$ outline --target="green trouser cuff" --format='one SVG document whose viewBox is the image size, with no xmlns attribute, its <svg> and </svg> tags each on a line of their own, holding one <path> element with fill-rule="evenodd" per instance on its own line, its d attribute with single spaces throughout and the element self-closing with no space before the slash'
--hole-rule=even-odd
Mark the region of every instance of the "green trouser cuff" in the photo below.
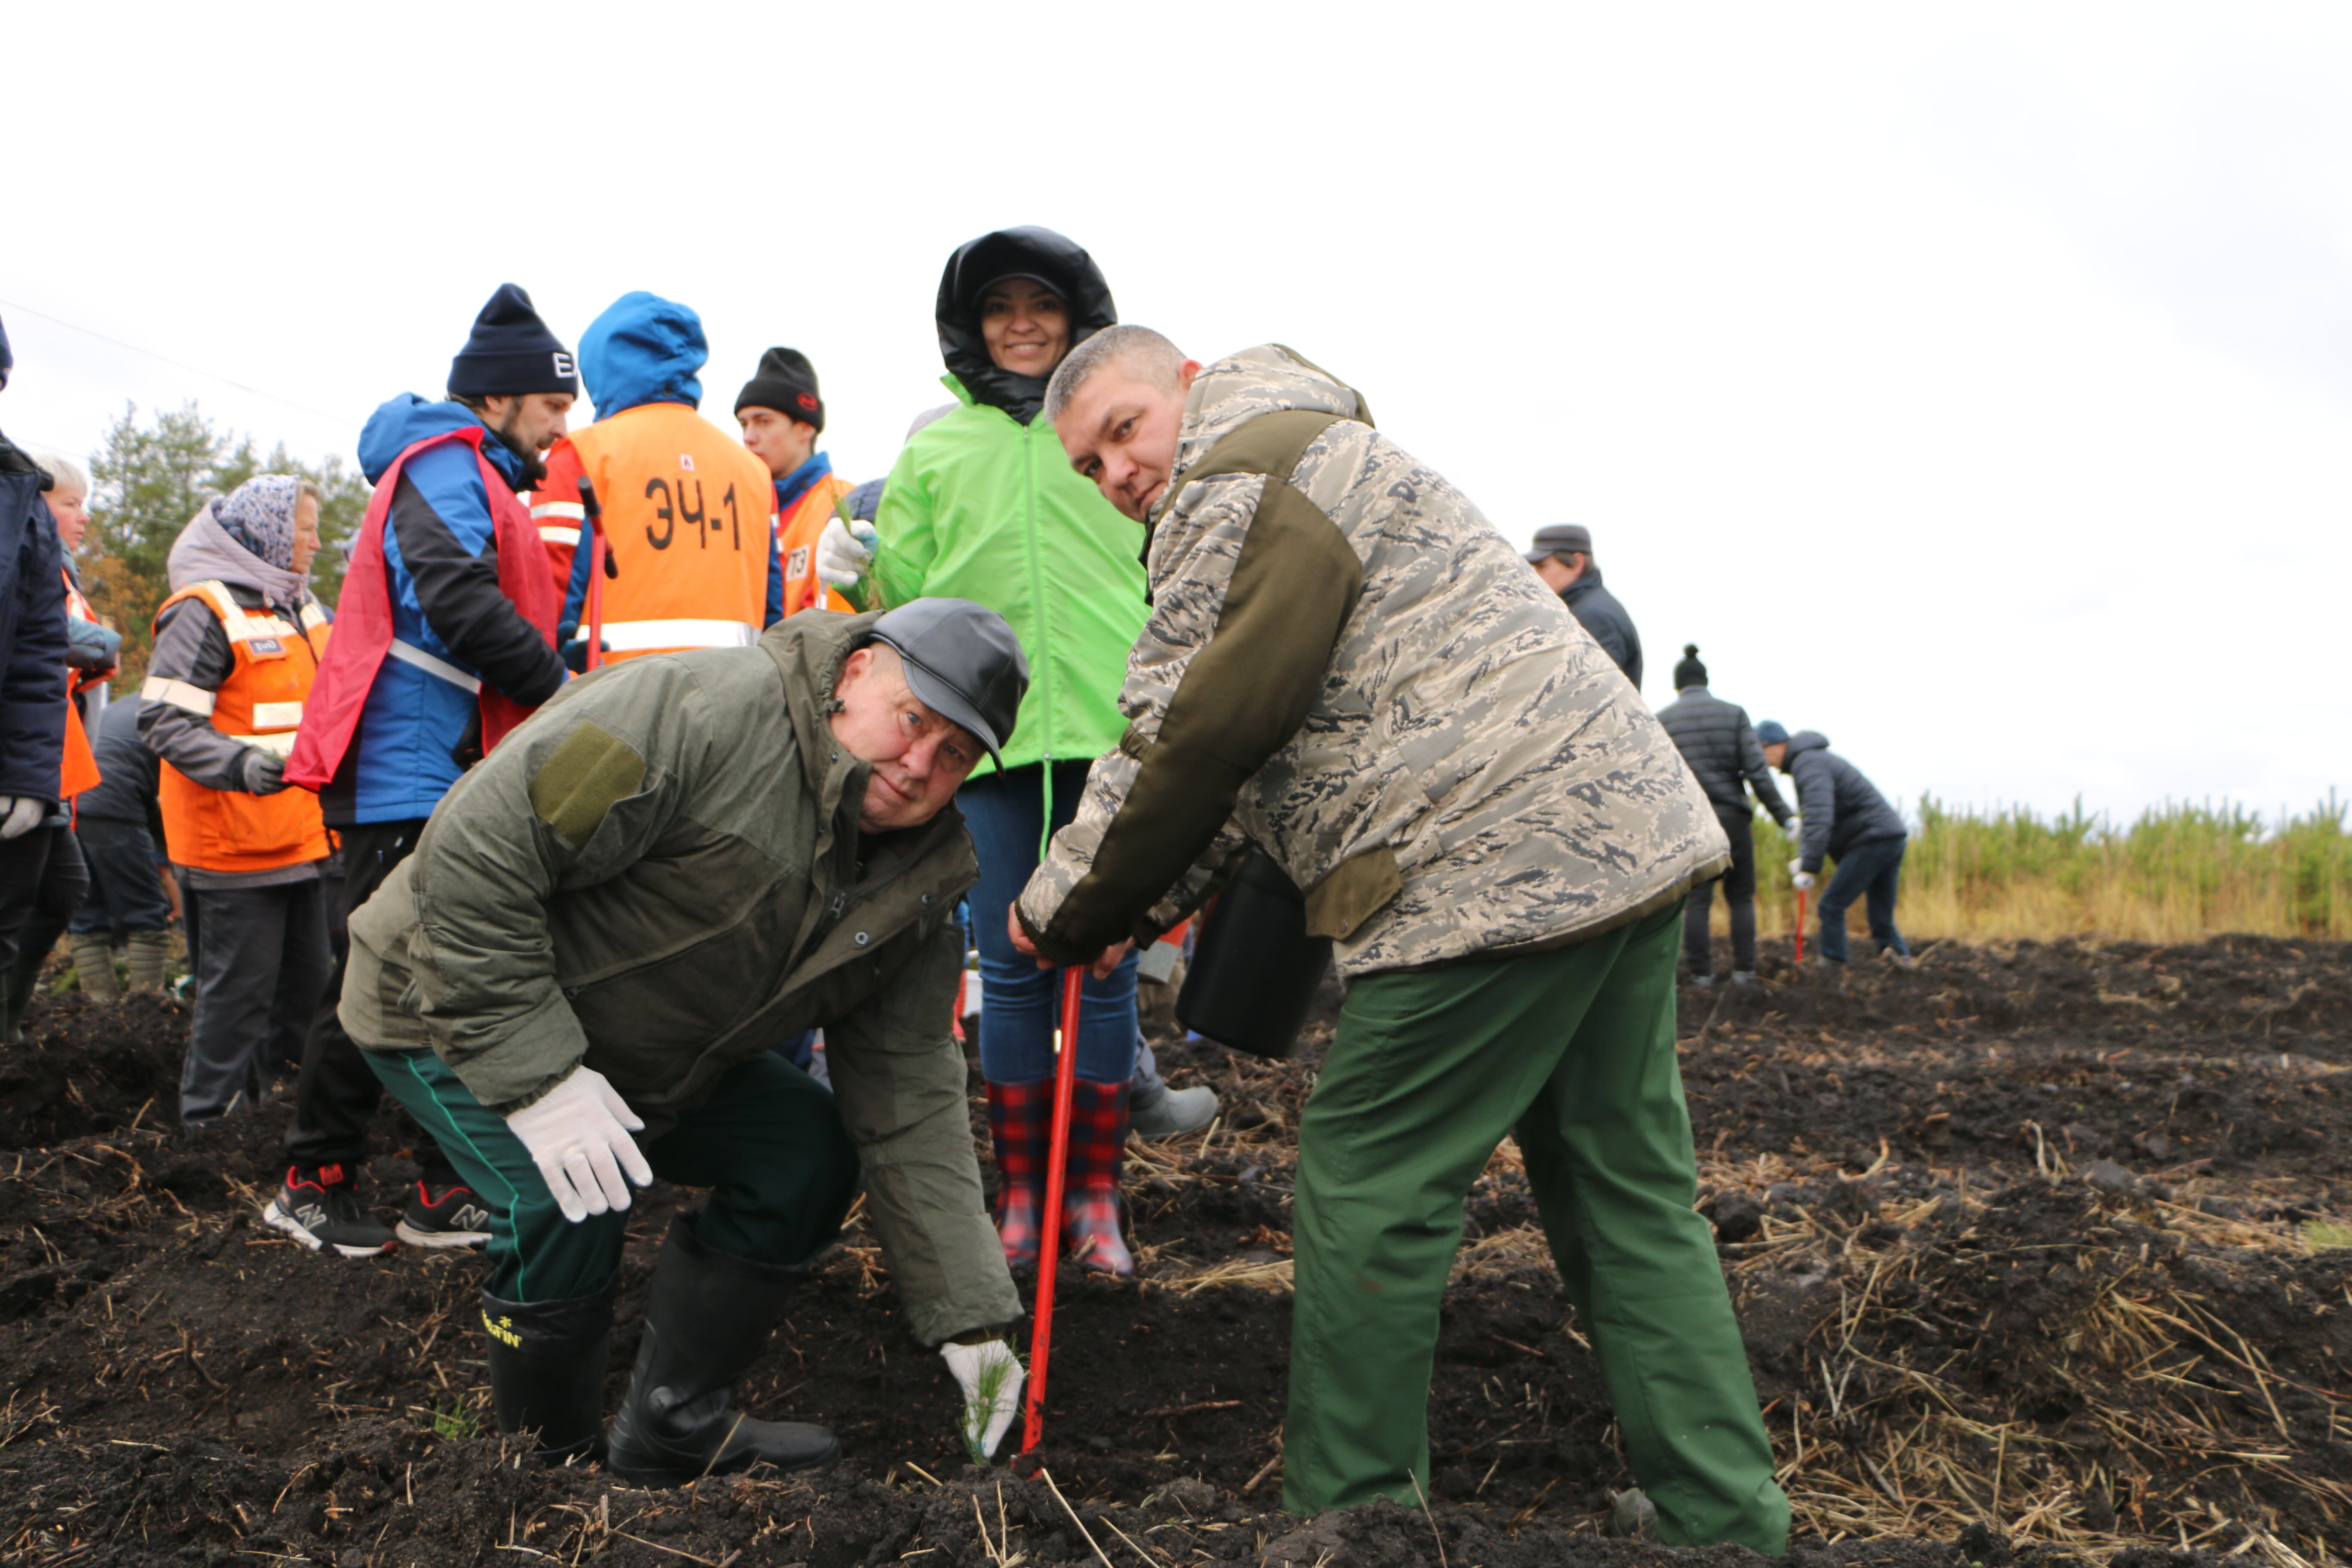
<svg viewBox="0 0 2352 1568">
<path fill-rule="evenodd" d="M 1675 1047 L 1675 970 L 1683 910 L 1680 901 L 1635 924 L 1558 951 L 1361 979 L 1351 987 L 1332 1047 L 1301 1121 L 1295 1235 L 1297 1287 L 1285 1465 L 1285 1509 L 1304 1515 L 1386 1496 L 1410 1505 L 1428 1488 L 1427 1400 L 1442 1299 L 1461 1235 L 1463 1198 L 1504 1136 L 1516 1133 L 1561 1276 L 1602 1366 L 1636 1479 L 1659 1508 L 1662 1540 L 1676 1545 L 1734 1542 L 1772 1556 L 1784 1552 L 1789 1516 L 1707 1222 L 1693 1211 L 1696 1168 Z"/>
<path fill-rule="evenodd" d="M 641 1150 L 658 1178 L 711 1191 L 697 1224 L 700 1239 L 722 1252 L 768 1265 L 804 1265 L 835 1241 L 859 1180 L 857 1156 L 823 1085 L 779 1057 L 762 1054 L 721 1074 L 708 1101 L 681 1114 L 674 1129 Z M 609 1283 L 624 1247 L 629 1213 L 624 1210 L 566 1222 L 523 1142 L 429 1050 L 364 1052 L 378 1076 L 442 1147 L 467 1184 L 493 1206 L 485 1293 L 510 1302 L 544 1302 L 593 1295 Z"/>
</svg>

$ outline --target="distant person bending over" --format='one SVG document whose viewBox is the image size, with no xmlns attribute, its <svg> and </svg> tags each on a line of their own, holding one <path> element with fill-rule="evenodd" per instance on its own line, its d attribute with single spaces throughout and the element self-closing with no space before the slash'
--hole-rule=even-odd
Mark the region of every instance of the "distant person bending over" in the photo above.
<svg viewBox="0 0 2352 1568">
<path fill-rule="evenodd" d="M 1775 721 L 1757 726 L 1766 760 L 1795 781 L 1802 821 L 1801 852 L 1789 867 L 1797 888 L 1810 889 L 1826 859 L 1837 862 L 1834 876 L 1818 901 L 1820 958 L 1842 965 L 1847 959 L 1846 913 L 1856 899 L 1866 899 L 1867 921 L 1878 952 L 1907 959 L 1910 951 L 1894 921 L 1899 874 L 1908 835 L 1902 819 L 1871 782 L 1849 762 L 1829 750 L 1827 738 L 1813 731 L 1790 733 Z"/>
<path fill-rule="evenodd" d="M 1784 805 L 1746 710 L 1714 696 L 1708 689 L 1706 669 L 1692 643 L 1673 672 L 1678 697 L 1657 715 L 1706 793 L 1731 844 L 1732 867 L 1723 879 L 1695 890 L 1685 915 L 1684 951 L 1695 984 L 1712 985 L 1710 912 L 1715 887 L 1723 889 L 1733 940 L 1733 984 L 1752 984 L 1756 977 L 1756 879 L 1751 808 L 1748 789 L 1785 830 L 1796 819 Z"/>
<path fill-rule="evenodd" d="M 1524 558 L 1536 567 L 1538 575 L 1613 660 L 1638 690 L 1642 683 L 1643 654 L 1637 629 L 1621 602 L 1603 586 L 1601 571 L 1592 558 L 1590 530 L 1580 524 L 1558 524 L 1539 530 Z"/>
<path fill-rule="evenodd" d="M 1736 1542 L 1769 1555 L 1785 1551 L 1789 1517 L 1709 1226 L 1693 1209 L 1697 1173 L 1675 1051 L 1675 966 L 1685 893 L 1727 868 L 1729 851 L 1706 800 L 1638 693 L 1464 494 L 1377 430 L 1357 392 L 1277 344 L 1244 350 L 1203 369 L 1149 329 L 1122 325 L 1076 350 L 1055 375 L 1046 406 L 1076 468 L 1150 532 L 1152 613 L 1128 661 L 1122 742 L 1093 765 L 1075 822 L 1062 829 L 1015 906 L 1014 943 L 1058 963 L 1106 961 L 1131 939 L 1153 940 L 1199 903 L 1245 843 L 1259 845 L 1306 893 L 1306 929 L 1332 938 L 1348 999 L 1298 1131 L 1295 1289 L 1283 1506 L 1301 1516 L 1385 1497 L 1410 1504 L 1428 1491 L 1428 1379 L 1468 1190 L 1506 1135 L 1517 1139 L 1559 1268 L 1606 1378 L 1631 1464 L 1668 1544 Z"/>
</svg>

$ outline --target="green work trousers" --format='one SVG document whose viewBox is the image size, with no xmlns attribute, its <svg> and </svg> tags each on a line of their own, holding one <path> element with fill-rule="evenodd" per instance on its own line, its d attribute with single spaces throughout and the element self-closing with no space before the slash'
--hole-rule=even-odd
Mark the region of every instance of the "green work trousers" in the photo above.
<svg viewBox="0 0 2352 1568">
<path fill-rule="evenodd" d="M 773 1055 L 761 1055 L 728 1070 L 705 1103 L 682 1114 L 674 1129 L 641 1147 L 655 1173 L 667 1182 L 711 1189 L 697 1226 L 699 1240 L 717 1250 L 772 1265 L 803 1264 L 834 1241 L 856 1189 L 860 1163 L 829 1092 L 808 1074 Z M 525 1304 L 566 1300 L 600 1291 L 613 1276 L 625 1245 L 627 1210 L 566 1222 L 524 1143 L 431 1050 L 370 1050 L 362 1053 L 383 1083 L 434 1138 L 474 1191 L 498 1211 L 491 1223 L 486 1293 Z"/>
<path fill-rule="evenodd" d="M 1411 1505 L 1428 1479 L 1427 1404 L 1442 1299 L 1461 1236 L 1465 1194 L 1506 1134 L 1516 1134 L 1554 1258 L 1603 1373 L 1635 1479 L 1656 1506 L 1665 1544 L 1741 1543 L 1767 1555 L 1783 1554 L 1790 1518 L 1707 1220 L 1694 1211 L 1696 1165 L 1675 1044 L 1676 952 L 1683 910 L 1679 902 L 1638 922 L 1561 950 L 1363 978 L 1351 985 L 1324 1069 L 1301 1118 L 1295 1223 L 1296 1292 L 1285 1454 L 1285 1508 L 1300 1516 L 1386 1496 Z"/>
</svg>

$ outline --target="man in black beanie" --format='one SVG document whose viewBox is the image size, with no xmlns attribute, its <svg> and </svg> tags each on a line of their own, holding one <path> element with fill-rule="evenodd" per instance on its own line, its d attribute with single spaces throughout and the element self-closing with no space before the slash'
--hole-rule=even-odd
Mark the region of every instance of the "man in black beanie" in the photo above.
<svg viewBox="0 0 2352 1568">
<path fill-rule="evenodd" d="M 1781 797 L 1746 710 L 1714 696 L 1696 644 L 1689 644 L 1674 671 L 1677 700 L 1658 711 L 1659 719 L 1704 790 L 1732 846 L 1732 867 L 1721 879 L 1696 889 L 1685 909 L 1684 952 L 1694 982 L 1703 987 L 1713 984 L 1709 916 L 1716 886 L 1722 887 L 1729 917 L 1733 951 L 1733 984 L 1754 982 L 1757 959 L 1753 815 L 1747 788 L 1785 830 L 1796 820 Z"/>
<path fill-rule="evenodd" d="M 415 847 L 425 821 L 467 765 L 497 741 L 503 726 L 552 695 L 568 677 L 553 644 L 559 602 L 541 529 L 577 525 L 569 519 L 534 519 L 519 497 L 543 470 L 540 457 L 562 436 L 579 385 L 572 354 L 541 321 L 523 288 L 506 283 L 488 301 L 450 367 L 446 402 L 404 394 L 379 406 L 359 437 L 360 465 L 385 506 L 380 529 L 362 529 L 345 580 L 342 623 L 324 658 L 288 781 L 319 790 L 325 823 L 339 831 L 346 863 L 342 914 L 359 907 Z M 394 1231 L 361 1207 L 354 1189 L 382 1088 L 334 1015 L 348 954 L 341 952 L 306 1045 L 283 1187 L 265 1212 L 266 1222 L 308 1246 L 349 1257 L 375 1256 L 399 1242 L 425 1247 L 478 1247 L 487 1237 L 490 1212 L 427 1136 L 414 1142 L 424 1172 Z M 391 623 L 389 647 L 357 628 Z"/>
<path fill-rule="evenodd" d="M 803 608 L 821 607 L 849 611 L 854 607 L 816 576 L 814 566 L 817 539 L 850 485 L 834 474 L 828 455 L 814 449 L 826 418 L 815 371 L 806 355 L 794 349 L 780 346 L 768 349 L 734 404 L 745 446 L 767 465 L 773 481 L 773 526 L 778 566 L 772 574 L 768 624 Z"/>
</svg>

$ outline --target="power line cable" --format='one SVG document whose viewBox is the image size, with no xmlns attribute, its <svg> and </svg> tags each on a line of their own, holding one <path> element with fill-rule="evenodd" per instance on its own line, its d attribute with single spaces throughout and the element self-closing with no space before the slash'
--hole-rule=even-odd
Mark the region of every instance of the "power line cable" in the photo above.
<svg viewBox="0 0 2352 1568">
<path fill-rule="evenodd" d="M 362 422 L 351 416 L 331 413 L 280 395 L 94 330 L 18 301 L 0 298 L 0 304 L 142 355 L 333 423 L 347 429 Z"/>
</svg>

